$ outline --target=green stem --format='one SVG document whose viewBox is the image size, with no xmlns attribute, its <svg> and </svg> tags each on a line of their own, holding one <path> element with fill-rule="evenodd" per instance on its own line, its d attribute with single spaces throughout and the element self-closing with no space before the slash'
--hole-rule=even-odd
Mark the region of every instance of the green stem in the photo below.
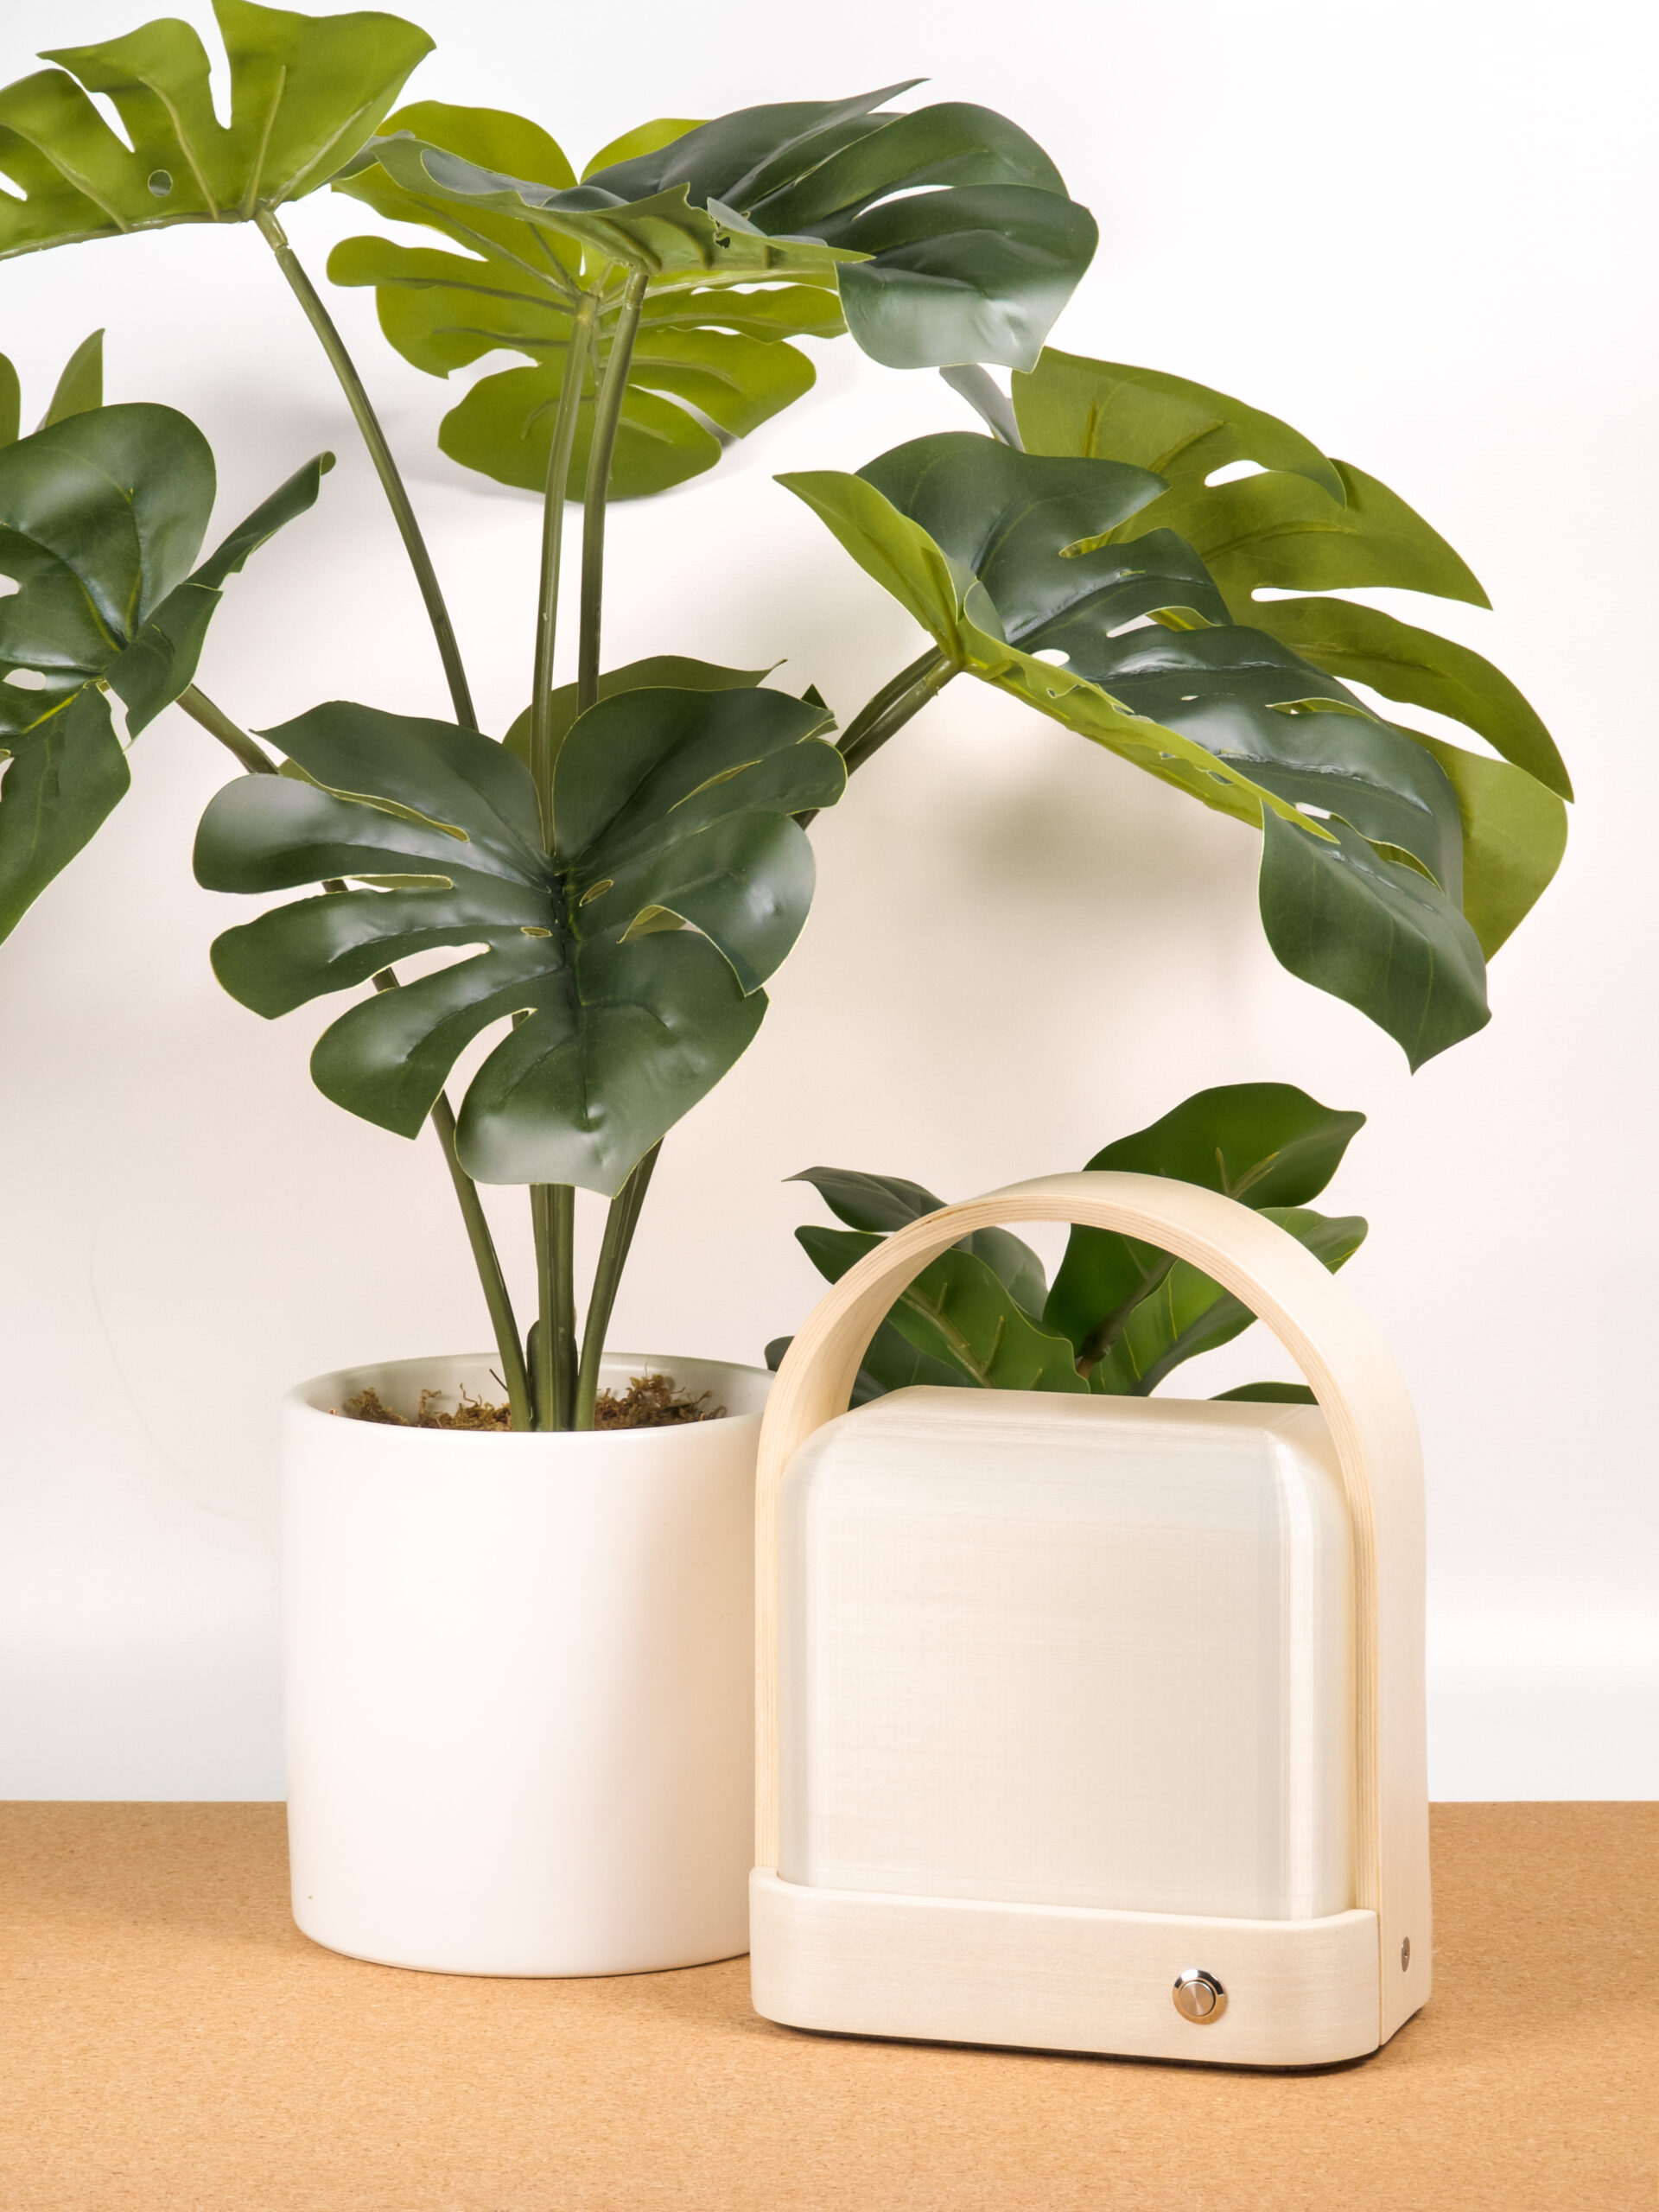
<svg viewBox="0 0 1659 2212">
<path fill-rule="evenodd" d="M 574 1189 L 570 1185 L 532 1185 L 531 1197 L 538 1283 L 538 1320 L 535 1336 L 533 1385 L 535 1427 L 539 1430 L 568 1430 L 572 1425 L 575 1385 L 574 1264 Z"/>
<path fill-rule="evenodd" d="M 627 1256 L 661 1146 L 660 1139 L 636 1166 L 609 1207 L 584 1328 L 575 1400 L 574 1426 L 579 1429 L 592 1429 L 605 1341 Z"/>
<path fill-rule="evenodd" d="M 585 711 L 598 697 L 606 514 L 614 449 L 633 348 L 647 288 L 647 271 L 639 270 L 630 272 L 622 296 L 604 375 L 596 396 L 594 421 L 585 481 L 579 632 L 578 711 Z"/>
<path fill-rule="evenodd" d="M 494 1333 L 514 1429 L 531 1427 L 531 1398 L 523 1350 L 507 1286 L 476 1185 L 461 1166 L 456 1147 L 455 1116 L 445 1094 L 440 1093 L 430 1116 L 449 1171 Z M 229 748 L 250 773 L 280 773 L 276 763 L 226 713 L 193 684 L 176 702 Z M 372 978 L 378 992 L 398 988 L 395 972 L 388 968 Z M 331 878 L 322 884 L 326 893 L 343 893 L 348 887 L 343 880 Z"/>
<path fill-rule="evenodd" d="M 585 292 L 573 327 L 552 432 L 544 492 L 543 537 L 531 710 L 531 768 L 540 803 L 545 845 L 550 854 L 554 845 L 552 701 L 553 673 L 563 521 L 569 475 L 582 392 L 596 327 L 598 303 L 594 294 Z"/>
<path fill-rule="evenodd" d="M 856 771 L 957 673 L 957 664 L 936 647 L 931 647 L 869 700 L 836 741 L 850 775 Z M 804 829 L 815 819 L 817 810 L 810 810 L 793 817 Z"/>
<path fill-rule="evenodd" d="M 496 1340 L 513 1430 L 529 1430 L 533 1424 L 530 1381 L 511 1296 L 475 1183 L 461 1165 L 457 1153 L 455 1117 L 446 1094 L 441 1092 L 430 1116 L 451 1176 Z"/>
<path fill-rule="evenodd" d="M 214 702 L 192 683 L 180 695 L 175 703 L 229 749 L 247 772 L 257 774 L 278 774 L 278 765 Z"/>
<path fill-rule="evenodd" d="M 255 219 L 334 370 L 389 501 L 420 590 L 442 660 L 457 721 L 473 730 L 479 727 L 458 645 L 435 572 L 404 485 L 363 383 L 334 323 L 293 251 L 273 210 L 262 203 L 255 208 Z"/>
</svg>

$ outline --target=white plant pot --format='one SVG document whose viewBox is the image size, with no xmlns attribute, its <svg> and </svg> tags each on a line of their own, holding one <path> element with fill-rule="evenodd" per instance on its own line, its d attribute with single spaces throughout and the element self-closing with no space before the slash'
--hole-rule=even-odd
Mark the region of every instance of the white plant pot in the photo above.
<svg viewBox="0 0 1659 2212">
<path fill-rule="evenodd" d="M 302 1932 L 329 1948 L 390 1966 L 489 1975 L 592 1976 L 685 1967 L 745 1952 L 752 1846 L 753 1479 L 760 1414 L 772 1378 L 761 1370 L 677 1357 L 607 1358 L 604 1385 L 658 1370 L 728 1408 L 720 1421 L 605 1433 L 509 1435 L 404 1428 L 335 1417 L 350 1395 L 372 1386 L 393 1411 L 413 1413 L 422 1387 L 500 1397 L 482 1356 L 398 1362 L 320 1376 L 289 1394 L 283 1413 L 284 1618 L 289 1817 L 294 1916 Z"/>
</svg>

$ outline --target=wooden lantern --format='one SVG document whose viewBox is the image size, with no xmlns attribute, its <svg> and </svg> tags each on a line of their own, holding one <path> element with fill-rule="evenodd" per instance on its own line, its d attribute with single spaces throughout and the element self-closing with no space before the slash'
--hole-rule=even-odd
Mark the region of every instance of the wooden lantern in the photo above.
<svg viewBox="0 0 1659 2212">
<path fill-rule="evenodd" d="M 757 1863 L 750 1881 L 753 2000 L 763 2017 L 798 2027 L 889 2037 L 1278 2066 L 1346 2061 L 1377 2049 L 1429 1996 L 1431 1951 L 1422 1669 L 1423 1495 L 1417 1427 L 1401 1376 L 1375 1330 L 1317 1259 L 1273 1223 L 1213 1192 L 1156 1176 L 1090 1172 L 1036 1180 L 944 1209 L 897 1232 L 835 1285 L 798 1335 L 775 1382 L 761 1435 L 758 1484 Z M 865 1347 L 900 1289 L 936 1256 L 982 1227 L 1052 1219 L 1120 1231 L 1194 1262 L 1259 1314 L 1306 1375 L 1319 1407 L 915 1389 L 845 1411 Z"/>
</svg>

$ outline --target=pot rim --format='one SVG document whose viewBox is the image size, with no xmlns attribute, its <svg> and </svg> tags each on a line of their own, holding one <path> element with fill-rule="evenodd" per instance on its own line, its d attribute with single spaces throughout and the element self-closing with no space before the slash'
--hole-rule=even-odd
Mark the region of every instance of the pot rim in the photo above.
<svg viewBox="0 0 1659 2212">
<path fill-rule="evenodd" d="M 629 1429 L 575 1431 L 484 1432 L 404 1427 L 376 1423 L 347 1423 L 382 1443 L 395 1438 L 421 1448 L 467 1446 L 585 1448 L 662 1445 L 667 1440 L 727 1432 L 746 1423 L 758 1428 L 763 1415 L 756 1412 L 725 1414 L 712 1421 Z M 470 1363 L 490 1366 L 499 1356 L 493 1350 L 471 1353 L 442 1353 L 396 1360 L 365 1360 L 308 1377 L 284 1392 L 280 1405 L 284 1416 L 339 1423 L 344 1417 L 336 1410 L 313 1402 L 327 1385 L 329 1395 L 343 1398 L 356 1378 Z M 677 1356 L 606 1351 L 601 1373 L 676 1372 Z M 771 1370 L 733 1361 L 682 1354 L 677 1365 L 772 1381 Z"/>
</svg>

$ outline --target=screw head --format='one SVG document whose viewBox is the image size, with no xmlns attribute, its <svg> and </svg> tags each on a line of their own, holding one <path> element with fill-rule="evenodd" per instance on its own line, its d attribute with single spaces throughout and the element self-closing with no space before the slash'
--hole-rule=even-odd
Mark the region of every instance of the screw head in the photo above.
<svg viewBox="0 0 1659 2212">
<path fill-rule="evenodd" d="M 1205 1970 L 1194 1967 L 1184 1970 L 1174 1981 L 1171 1998 L 1177 2010 L 1187 2021 L 1204 2025 L 1218 2018 L 1226 2006 L 1226 1993 L 1217 1977 Z"/>
<path fill-rule="evenodd" d="M 1411 1953 L 1411 1945 L 1409 1936 L 1402 1940 L 1401 1948 L 1400 1961 L 1402 1970 L 1406 1971 L 1409 1966 Z"/>
</svg>

